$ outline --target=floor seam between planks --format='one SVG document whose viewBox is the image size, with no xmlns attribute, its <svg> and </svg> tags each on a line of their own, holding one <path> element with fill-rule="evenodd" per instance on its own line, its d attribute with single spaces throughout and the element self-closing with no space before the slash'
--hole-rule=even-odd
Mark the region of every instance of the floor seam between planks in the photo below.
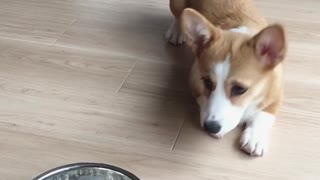
<svg viewBox="0 0 320 180">
<path fill-rule="evenodd" d="M 126 82 L 127 80 L 130 76 L 130 75 L 134 69 L 137 63 L 137 61 L 136 61 L 130 70 L 125 78 L 116 92 L 117 93 L 119 93 L 121 89 Z"/>
<path fill-rule="evenodd" d="M 51 43 L 51 45 L 53 45 L 64 35 L 66 31 L 68 31 L 71 26 L 76 22 L 77 18 L 75 18 L 67 27 L 58 37 L 58 38 Z"/>
</svg>

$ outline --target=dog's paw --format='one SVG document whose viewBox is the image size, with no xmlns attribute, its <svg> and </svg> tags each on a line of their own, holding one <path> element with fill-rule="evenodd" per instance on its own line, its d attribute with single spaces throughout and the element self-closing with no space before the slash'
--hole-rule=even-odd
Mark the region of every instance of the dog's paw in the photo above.
<svg viewBox="0 0 320 180">
<path fill-rule="evenodd" d="M 179 25 L 177 21 L 175 19 L 174 21 L 168 29 L 165 34 L 165 38 L 167 41 L 168 42 L 173 45 L 182 45 L 186 40 L 186 39 L 185 35 L 181 32 L 180 31 Z"/>
<path fill-rule="evenodd" d="M 268 133 L 259 131 L 254 129 L 250 127 L 248 127 L 243 133 L 240 141 L 241 149 L 247 153 L 252 156 L 262 156 L 268 149 L 269 134 Z"/>
</svg>

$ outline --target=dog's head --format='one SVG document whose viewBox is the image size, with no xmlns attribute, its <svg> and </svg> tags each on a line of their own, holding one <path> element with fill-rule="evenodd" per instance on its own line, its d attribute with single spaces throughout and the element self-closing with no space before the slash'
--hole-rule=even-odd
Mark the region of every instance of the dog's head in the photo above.
<svg viewBox="0 0 320 180">
<path fill-rule="evenodd" d="M 248 34 L 228 31 L 223 30 L 214 26 L 199 13 L 191 9 L 185 9 L 181 16 L 181 23 L 182 29 L 188 39 L 188 44 L 192 49 L 196 57 L 200 74 L 199 79 L 199 83 L 194 88 L 198 97 L 201 97 L 201 125 L 210 133 L 220 137 L 237 126 L 245 115 L 253 111 L 252 106 L 258 106 L 262 99 L 268 92 L 272 90 L 272 77 L 278 66 L 284 59 L 286 52 L 286 43 L 284 29 L 279 25 L 272 25 L 265 28 L 258 33 L 253 37 Z"/>
</svg>

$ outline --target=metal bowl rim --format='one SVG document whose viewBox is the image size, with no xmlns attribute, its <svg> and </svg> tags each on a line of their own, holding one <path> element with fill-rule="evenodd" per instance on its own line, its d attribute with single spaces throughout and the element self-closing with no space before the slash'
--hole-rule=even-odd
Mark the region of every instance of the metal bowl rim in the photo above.
<svg viewBox="0 0 320 180">
<path fill-rule="evenodd" d="M 69 164 L 57 167 L 53 169 L 47 171 L 34 178 L 33 180 L 43 180 L 57 173 L 60 173 L 79 168 L 102 168 L 112 170 L 120 173 L 128 177 L 133 180 L 141 180 L 133 174 L 128 171 L 115 166 L 110 165 L 101 163 L 72 163 L 74 164 Z"/>
</svg>

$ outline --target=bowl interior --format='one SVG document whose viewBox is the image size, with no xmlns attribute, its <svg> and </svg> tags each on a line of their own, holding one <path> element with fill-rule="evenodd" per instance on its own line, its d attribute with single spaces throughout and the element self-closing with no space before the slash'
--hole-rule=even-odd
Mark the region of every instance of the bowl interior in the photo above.
<svg viewBox="0 0 320 180">
<path fill-rule="evenodd" d="M 140 180 L 132 174 L 122 169 L 116 167 L 103 164 L 72 164 L 74 165 L 69 165 L 57 168 L 53 170 L 51 170 L 45 173 L 34 179 L 35 180 Z"/>
</svg>

